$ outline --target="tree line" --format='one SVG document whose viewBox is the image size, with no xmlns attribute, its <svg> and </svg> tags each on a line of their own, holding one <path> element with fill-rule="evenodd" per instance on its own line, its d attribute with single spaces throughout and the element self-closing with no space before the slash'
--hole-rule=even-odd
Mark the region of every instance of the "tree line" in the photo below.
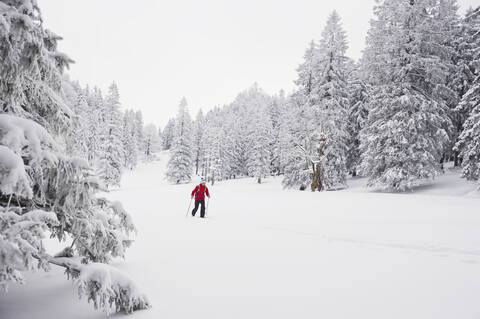
<svg viewBox="0 0 480 319">
<path fill-rule="evenodd" d="M 215 108 L 205 114 L 200 110 L 194 121 L 190 118 L 186 101 L 182 99 L 177 117 L 170 120 L 162 132 L 162 149 L 171 149 L 172 156 L 169 163 L 167 178 L 173 183 L 188 182 L 194 173 L 204 175 L 212 182 L 239 177 L 254 177 L 259 184 L 266 176 L 283 175 L 283 186 L 316 191 L 341 189 L 347 187 L 347 175 L 368 177 L 368 186 L 375 189 L 404 191 L 430 181 L 443 172 L 444 162 L 451 161 L 463 168 L 463 176 L 470 180 L 479 180 L 480 173 L 480 8 L 469 9 L 465 16 L 459 16 L 457 2 L 453 0 L 384 0 L 377 3 L 366 41 L 366 47 L 360 60 L 356 62 L 347 56 L 348 42 L 338 13 L 331 14 L 319 39 L 311 41 L 297 70 L 296 89 L 287 96 L 282 91 L 272 96 L 265 93 L 256 84 L 240 94 L 231 104 Z"/>
<path fill-rule="evenodd" d="M 113 258 L 122 257 L 132 242 L 129 235 L 136 230 L 131 218 L 119 202 L 114 202 L 100 196 L 98 192 L 119 183 L 122 168 L 135 166 L 138 154 L 149 151 L 147 144 L 149 132 L 143 128 L 141 113 L 131 111 L 121 112 L 117 86 L 113 84 L 106 95 L 95 89 L 82 88 L 65 77 L 65 70 L 73 61 L 66 55 L 57 50 L 59 36 L 44 28 L 40 10 L 35 0 L 0 0 L 0 287 L 7 290 L 11 282 L 24 283 L 23 272 L 35 269 L 51 270 L 51 264 L 64 267 L 68 277 L 74 279 L 79 295 L 106 312 L 117 311 L 129 312 L 150 307 L 149 301 L 130 279 L 108 264 Z M 65 244 L 63 250 L 54 255 L 46 251 L 43 242 L 46 235 Z"/>
</svg>

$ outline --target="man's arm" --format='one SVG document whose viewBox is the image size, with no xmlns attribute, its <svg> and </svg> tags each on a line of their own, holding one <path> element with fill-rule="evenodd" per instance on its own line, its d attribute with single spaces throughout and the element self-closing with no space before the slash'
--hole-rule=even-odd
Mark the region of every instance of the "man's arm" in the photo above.
<svg viewBox="0 0 480 319">
<path fill-rule="evenodd" d="M 191 197 L 193 197 L 198 190 L 198 186 L 197 185 L 193 191 L 192 190 Z"/>
<path fill-rule="evenodd" d="M 210 196 L 209 191 L 207 186 L 206 188 L 206 194 L 209 198 Z"/>
</svg>

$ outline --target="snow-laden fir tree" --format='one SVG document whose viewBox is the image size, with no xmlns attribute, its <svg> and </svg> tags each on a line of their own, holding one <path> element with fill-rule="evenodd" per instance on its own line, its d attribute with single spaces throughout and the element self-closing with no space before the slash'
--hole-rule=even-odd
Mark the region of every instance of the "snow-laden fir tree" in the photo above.
<svg viewBox="0 0 480 319">
<path fill-rule="evenodd" d="M 480 42 L 480 7 L 477 7 L 475 10 L 471 9 L 467 12 L 466 16 L 463 20 L 461 26 L 461 31 L 456 39 L 457 50 L 456 51 L 456 63 L 457 71 L 451 75 L 453 76 L 452 82 L 458 92 L 460 97 L 463 101 L 458 105 L 456 109 L 459 119 L 456 123 L 460 132 L 464 122 L 468 117 L 475 106 L 475 103 L 468 103 L 467 100 L 472 98 L 472 95 L 464 98 L 465 94 L 471 89 L 477 76 L 480 75 L 480 54 L 479 50 Z"/>
<path fill-rule="evenodd" d="M 281 148 L 280 137 L 282 118 L 286 110 L 287 101 L 285 95 L 285 93 L 282 89 L 279 93 L 271 98 L 271 102 L 269 103 L 268 112 L 271 123 L 271 144 L 269 147 L 271 153 L 270 156 L 270 173 L 278 175 L 283 174 L 283 167 L 281 164 L 281 154 L 282 150 Z"/>
<path fill-rule="evenodd" d="M 62 72 L 71 60 L 56 50 L 59 37 L 43 28 L 41 16 L 35 0 L 10 0 L 0 2 L 0 286 L 6 289 L 11 281 L 24 283 L 23 272 L 38 268 L 48 271 L 53 264 L 66 268 L 66 272 L 75 279 L 79 293 L 94 302 L 94 307 L 100 307 L 107 311 L 113 310 L 129 312 L 148 307 L 149 303 L 130 280 L 113 268 L 103 263 L 114 257 L 121 257 L 131 242 L 127 235 L 135 229 L 129 216 L 119 204 L 95 197 L 99 184 L 87 162 L 67 155 L 65 146 L 58 142 L 57 133 L 68 133 L 74 113 L 65 103 L 61 92 Z M 62 242 L 69 239 L 69 245 L 55 257 L 46 252 L 42 240 L 47 233 Z"/>
<path fill-rule="evenodd" d="M 474 104 L 473 109 L 464 124 L 464 128 L 456 145 L 456 149 L 459 151 L 459 155 L 462 160 L 463 176 L 470 180 L 479 180 L 480 176 L 480 76 L 473 87 L 465 95 L 460 105 L 464 103 L 470 103 L 470 108 Z"/>
<path fill-rule="evenodd" d="M 348 81 L 350 94 L 349 94 L 348 123 L 349 136 L 347 158 L 347 169 L 352 176 L 356 176 L 358 172 L 358 168 L 361 162 L 360 139 L 360 133 L 364 126 L 368 116 L 368 111 L 367 107 L 368 103 L 368 97 L 369 91 L 366 83 L 362 80 L 358 74 L 358 69 L 355 69 L 351 74 Z"/>
<path fill-rule="evenodd" d="M 171 156 L 168 162 L 166 176 L 168 181 L 176 184 L 189 182 L 191 179 L 194 167 L 193 158 L 193 141 L 192 123 L 188 108 L 187 100 L 184 97 L 179 104 L 179 110 L 175 122 L 175 127 L 172 147 L 171 150 Z"/>
<path fill-rule="evenodd" d="M 432 28 L 437 25 L 437 1 L 425 0 L 383 0 L 377 5 L 367 40 L 367 45 L 362 62 L 366 72 L 366 77 L 373 86 L 369 107 L 369 116 L 361 135 L 362 163 L 362 173 L 369 177 L 368 186 L 379 189 L 406 190 L 416 186 L 427 180 L 434 178 L 440 171 L 440 162 L 447 146 L 452 126 L 447 105 L 441 94 L 449 89 L 445 85 L 448 72 L 451 66 L 441 55 L 448 55 L 448 48 L 444 49 L 442 35 Z"/>
<path fill-rule="evenodd" d="M 316 174 L 323 175 L 318 182 L 317 190 L 332 190 L 346 187 L 348 130 L 347 112 L 349 100 L 347 84 L 347 62 L 346 51 L 348 47 L 345 32 L 342 27 L 339 15 L 334 11 L 330 16 L 319 43 L 319 49 L 317 53 L 317 78 L 310 99 L 314 106 L 319 126 L 320 133 L 325 140 L 324 146 L 322 142 L 317 150 L 317 158 L 321 162 L 321 167 L 317 165 Z M 323 156 L 318 157 L 322 146 Z M 317 181 L 314 173 L 314 183 Z"/>
<path fill-rule="evenodd" d="M 136 138 L 136 142 L 139 153 L 142 154 L 144 150 L 144 145 L 145 141 L 144 134 L 144 125 L 142 112 L 139 110 L 135 112 L 135 120 Z"/>
<path fill-rule="evenodd" d="M 174 119 L 170 119 L 167 124 L 163 130 L 162 135 L 162 142 L 161 140 L 162 146 L 162 150 L 168 150 L 172 147 L 175 129 L 175 121 Z"/>
<path fill-rule="evenodd" d="M 160 144 L 157 127 L 153 124 L 147 124 L 149 125 L 145 126 L 144 133 L 144 153 L 147 159 L 148 160 L 152 158 L 153 158 L 153 154 L 159 149 L 160 145 Z"/>
<path fill-rule="evenodd" d="M 458 139 L 455 149 L 459 152 L 459 156 L 462 160 L 463 176 L 470 180 L 478 180 L 480 177 L 480 6 L 475 10 L 471 10 L 467 16 L 467 22 L 471 25 L 470 30 L 477 29 L 476 33 L 471 35 L 470 42 L 477 44 L 471 46 L 471 67 L 476 78 L 468 91 L 463 95 L 462 99 L 456 109 L 461 113 L 469 113 L 468 117 L 463 126 L 463 130 Z"/>
<path fill-rule="evenodd" d="M 308 99 L 313 90 L 316 76 L 316 43 L 312 41 L 304 56 L 304 61 L 297 70 L 298 74 L 298 78 L 296 82 L 298 89 L 289 99 L 289 113 L 284 113 L 283 124 L 283 134 L 282 138 L 284 150 L 284 177 L 282 181 L 283 186 L 287 188 L 298 187 L 302 191 L 312 184 L 313 171 L 316 170 L 310 154 L 313 154 L 319 140 L 316 120 L 314 116 L 314 110 Z"/>
<path fill-rule="evenodd" d="M 205 121 L 202 109 L 200 109 L 197 114 L 194 124 L 193 135 L 194 155 L 195 169 L 195 173 L 197 176 L 202 169 L 201 165 L 203 161 L 204 153 L 204 147 L 203 138 L 205 127 Z"/>
<path fill-rule="evenodd" d="M 122 139 L 123 146 L 124 152 L 124 159 L 123 166 L 131 170 L 136 167 L 138 159 L 137 153 L 136 132 L 135 114 L 133 110 L 126 110 L 123 116 Z"/>
<path fill-rule="evenodd" d="M 259 185 L 262 181 L 262 179 L 270 175 L 271 162 L 272 130 L 272 125 L 271 120 L 268 114 L 267 107 L 268 100 L 259 95 L 259 99 L 254 102 L 252 100 L 252 110 L 250 114 L 251 118 L 247 127 L 247 135 L 249 138 L 247 156 L 247 162 L 246 164 L 249 176 L 254 177 Z"/>
<path fill-rule="evenodd" d="M 71 107 L 74 113 L 72 123 L 67 140 L 66 147 L 69 154 L 88 160 L 89 148 L 88 144 L 89 140 L 89 121 L 89 107 L 85 93 L 81 88 L 78 83 L 73 83 L 64 79 L 62 84 L 62 88 L 65 96 L 66 101 Z"/>
<path fill-rule="evenodd" d="M 311 180 L 311 169 L 303 157 L 303 153 L 300 148 L 296 145 L 296 138 L 303 127 L 301 123 L 297 120 L 303 118 L 299 116 L 300 109 L 294 105 L 292 97 L 290 98 L 281 115 L 278 131 L 278 144 L 277 148 L 280 170 L 284 176 L 282 183 L 285 187 L 289 187 L 300 186 L 300 188 L 305 189 L 307 185 Z"/>
<path fill-rule="evenodd" d="M 227 170 L 228 160 L 225 156 L 225 139 L 226 133 L 220 121 L 221 115 L 218 108 L 208 113 L 204 122 L 205 128 L 203 135 L 202 141 L 204 152 L 202 167 L 203 167 L 202 173 L 213 186 L 218 181 L 225 179 L 227 175 Z"/>
<path fill-rule="evenodd" d="M 302 169 L 306 166 L 311 167 L 310 184 L 312 191 L 319 190 L 333 190 L 346 187 L 347 167 L 346 169 L 348 135 L 347 118 L 348 99 L 347 78 L 347 59 L 345 55 L 347 48 L 346 36 L 341 24 L 339 15 L 334 11 L 330 16 L 322 33 L 322 38 L 316 47 L 313 41 L 305 56 L 305 60 L 298 70 L 299 76 L 297 83 L 299 90 L 293 97 L 300 108 L 299 116 L 303 117 L 303 128 L 298 133 L 295 139 L 295 146 L 301 151 L 304 162 L 291 165 L 286 172 L 298 176 L 305 176 L 292 170 L 293 166 Z M 299 180 L 286 175 L 285 186 L 293 186 L 290 181 Z"/>
<path fill-rule="evenodd" d="M 102 93 L 98 87 L 94 87 L 91 92 L 87 85 L 84 93 L 87 98 L 87 103 L 89 108 L 86 115 L 88 132 L 87 133 L 88 160 L 90 164 L 96 166 L 98 163 L 103 153 L 103 148 L 106 132 L 104 105 L 104 101 Z"/>
<path fill-rule="evenodd" d="M 109 88 L 108 93 L 105 99 L 103 107 L 103 116 L 105 128 L 102 144 L 101 155 L 99 161 L 99 173 L 106 187 L 116 186 L 120 185 L 121 176 L 125 153 L 122 141 L 122 117 L 120 109 L 120 99 L 117 85 L 113 82 Z"/>
</svg>

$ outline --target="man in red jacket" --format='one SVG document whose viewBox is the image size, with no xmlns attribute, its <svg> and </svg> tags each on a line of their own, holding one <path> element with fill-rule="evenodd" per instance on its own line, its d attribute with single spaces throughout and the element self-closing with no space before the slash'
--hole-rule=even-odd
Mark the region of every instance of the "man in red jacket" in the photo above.
<svg viewBox="0 0 480 319">
<path fill-rule="evenodd" d="M 201 205 L 201 208 L 200 217 L 203 218 L 205 217 L 205 195 L 209 197 L 210 199 L 209 191 L 206 185 L 204 177 L 201 177 L 200 185 L 196 186 L 194 190 L 193 190 L 191 194 L 192 198 L 195 196 L 195 206 L 192 212 L 192 216 L 196 216 L 195 215 L 198 209 L 199 205 Z"/>
</svg>

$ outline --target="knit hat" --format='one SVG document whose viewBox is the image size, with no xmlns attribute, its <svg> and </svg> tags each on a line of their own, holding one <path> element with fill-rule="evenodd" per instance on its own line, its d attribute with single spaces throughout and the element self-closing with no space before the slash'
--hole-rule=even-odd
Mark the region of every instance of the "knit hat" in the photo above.
<svg viewBox="0 0 480 319">
<path fill-rule="evenodd" d="M 200 179 L 201 184 L 202 183 L 205 182 L 205 178 L 202 176 Z"/>
</svg>

